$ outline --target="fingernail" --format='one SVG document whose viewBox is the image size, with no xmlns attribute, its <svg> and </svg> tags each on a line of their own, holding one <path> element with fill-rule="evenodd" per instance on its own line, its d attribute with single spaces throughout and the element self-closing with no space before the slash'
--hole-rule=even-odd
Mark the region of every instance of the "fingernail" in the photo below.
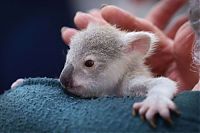
<svg viewBox="0 0 200 133">
<path fill-rule="evenodd" d="M 107 4 L 102 4 L 100 7 L 101 10 L 103 8 L 109 5 Z"/>
<path fill-rule="evenodd" d="M 68 28 L 64 26 L 61 28 L 61 32 L 63 32 Z"/>
</svg>

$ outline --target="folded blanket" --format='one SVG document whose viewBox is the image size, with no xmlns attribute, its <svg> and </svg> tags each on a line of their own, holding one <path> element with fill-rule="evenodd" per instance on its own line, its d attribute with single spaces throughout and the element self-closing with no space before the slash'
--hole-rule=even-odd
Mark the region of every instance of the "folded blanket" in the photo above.
<svg viewBox="0 0 200 133">
<path fill-rule="evenodd" d="M 44 78 L 35 78 L 33 79 L 28 79 L 20 86 L 15 89 L 11 89 L 0 96 L 0 133 L 16 133 L 41 132 L 70 133 L 105 132 L 133 132 L 137 133 L 156 132 L 178 132 L 176 133 L 200 132 L 200 92 L 186 92 L 178 95 L 174 100 L 182 113 L 179 117 L 172 113 L 173 124 L 169 125 L 159 117 L 157 119 L 157 128 L 154 129 L 146 122 L 141 121 L 140 116 L 132 117 L 131 112 L 133 102 L 140 101 L 145 97 L 104 97 L 93 99 L 83 99 L 64 92 L 58 81 L 54 79 Z"/>
</svg>

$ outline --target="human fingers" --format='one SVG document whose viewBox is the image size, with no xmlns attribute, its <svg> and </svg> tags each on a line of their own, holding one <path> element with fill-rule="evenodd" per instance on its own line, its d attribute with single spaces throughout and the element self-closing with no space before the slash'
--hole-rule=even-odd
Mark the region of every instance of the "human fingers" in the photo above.
<svg viewBox="0 0 200 133">
<path fill-rule="evenodd" d="M 166 32 L 166 34 L 169 38 L 174 39 L 175 36 L 179 28 L 187 21 L 188 21 L 188 17 L 184 15 L 184 16 L 179 17 L 171 27 L 169 27 L 169 28 Z"/>
<path fill-rule="evenodd" d="M 97 9 L 91 9 L 93 10 L 89 10 L 88 13 L 97 18 L 102 19 L 103 19 L 101 14 L 101 10 Z"/>
<path fill-rule="evenodd" d="M 184 57 L 184 59 L 186 59 L 191 60 L 191 56 L 192 48 L 194 43 L 195 37 L 195 35 L 191 27 L 189 22 L 188 21 L 182 25 L 177 32 L 175 37 L 174 40 L 175 41 L 174 44 L 174 49 L 175 47 L 174 51 L 176 55 L 177 56 Z"/>
<path fill-rule="evenodd" d="M 82 29 L 87 27 L 88 23 L 93 22 L 101 23 L 103 24 L 107 22 L 101 17 L 101 13 L 100 10 L 96 10 L 96 9 L 94 10 L 90 10 L 89 13 L 77 12 L 74 18 L 74 21 L 76 25 L 79 29 Z M 61 30 L 61 34 L 63 41 L 64 39 L 65 44 L 69 44 L 71 37 L 78 32 L 76 29 L 65 27 L 64 26 Z"/>
<path fill-rule="evenodd" d="M 147 16 L 146 19 L 150 21 L 155 25 L 162 30 L 165 28 L 169 21 L 172 17 L 177 11 L 178 9 L 184 5 L 187 1 L 188 0 L 161 0 L 158 4 L 153 7 L 153 8 Z"/>
<path fill-rule="evenodd" d="M 186 22 L 177 32 L 174 40 L 174 44 L 173 47 L 175 60 L 179 77 L 180 87 L 182 89 L 193 88 L 196 83 L 198 82 L 199 78 L 198 69 L 192 61 L 192 54 L 193 46 L 195 42 L 195 34 L 192 29 L 189 22 Z"/>
<path fill-rule="evenodd" d="M 101 13 L 103 18 L 108 22 L 113 25 L 115 25 L 120 28 L 123 29 L 132 31 L 133 30 L 140 30 L 153 31 L 155 27 L 146 21 L 138 18 L 132 15 L 126 11 L 121 9 L 118 7 L 112 5 L 108 5 L 101 9 Z"/>
<path fill-rule="evenodd" d="M 101 11 L 102 10 L 97 9 L 93 9 L 88 12 L 88 13 L 94 17 L 99 21 L 100 21 L 101 24 L 108 24 L 108 22 L 106 22 L 102 16 Z M 102 5 L 104 6 L 102 8 L 105 6 L 107 5 Z"/>
<path fill-rule="evenodd" d="M 107 22 L 105 21 L 104 20 L 99 18 L 99 15 L 98 17 L 94 17 L 94 16 L 88 13 L 78 12 L 77 12 L 74 18 L 74 22 L 76 26 L 80 29 L 82 29 L 86 28 L 89 23 L 92 22 L 97 23 L 104 24 Z"/>
<path fill-rule="evenodd" d="M 77 33 L 78 31 L 76 29 L 65 27 L 64 26 L 61 30 L 61 36 L 63 40 L 65 43 L 65 44 L 69 45 L 71 37 Z"/>
<path fill-rule="evenodd" d="M 113 25 L 115 25 L 121 29 L 131 31 L 148 31 L 152 32 L 158 36 L 161 44 L 166 44 L 166 41 L 168 41 L 168 39 L 162 31 L 161 31 L 154 25 L 149 21 L 144 19 L 133 16 L 133 15 L 126 11 L 121 9 L 118 7 L 112 5 L 108 5 L 101 9 L 101 13 L 103 18 L 108 22 Z"/>
</svg>

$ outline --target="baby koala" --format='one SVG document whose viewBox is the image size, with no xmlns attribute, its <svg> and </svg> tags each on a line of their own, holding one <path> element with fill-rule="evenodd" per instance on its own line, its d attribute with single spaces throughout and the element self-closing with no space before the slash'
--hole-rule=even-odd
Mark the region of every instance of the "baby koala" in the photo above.
<svg viewBox="0 0 200 133">
<path fill-rule="evenodd" d="M 153 77 L 148 67 L 144 63 L 144 59 L 153 53 L 156 46 L 157 39 L 155 35 L 151 33 L 142 31 L 138 32 L 126 32 L 109 25 L 91 24 L 86 29 L 81 31 L 72 37 L 70 44 L 70 49 L 68 52 L 65 65 L 60 76 L 60 81 L 63 87 L 73 94 L 83 97 L 97 97 L 110 95 L 123 96 L 146 96 L 146 100 L 133 104 L 133 112 L 138 111 L 142 118 L 147 119 L 153 127 L 156 127 L 154 120 L 154 116 L 158 114 L 171 124 L 170 114 L 170 110 L 177 112 L 176 106 L 172 100 L 177 88 L 175 82 L 165 77 Z"/>
<path fill-rule="evenodd" d="M 72 37 L 70 45 L 70 49 L 68 52 L 65 65 L 60 75 L 60 81 L 62 86 L 70 92 L 81 97 L 96 97 L 112 95 L 119 96 L 146 96 L 146 100 L 133 104 L 133 113 L 134 115 L 136 110 L 141 116 L 142 119 L 147 119 L 152 126 L 156 127 L 154 120 L 154 116 L 158 114 L 170 123 L 172 122 L 170 118 L 170 110 L 177 112 L 177 109 L 172 99 L 176 91 L 176 83 L 168 78 L 162 77 L 154 78 L 149 69 L 144 63 L 144 59 L 153 53 L 156 46 L 157 39 L 155 35 L 151 33 L 142 31 L 138 32 L 128 32 L 122 31 L 114 27 L 115 26 L 94 24 L 90 23 L 87 29 L 81 31 Z M 11 89 L 23 82 L 22 78 L 13 83 Z"/>
</svg>

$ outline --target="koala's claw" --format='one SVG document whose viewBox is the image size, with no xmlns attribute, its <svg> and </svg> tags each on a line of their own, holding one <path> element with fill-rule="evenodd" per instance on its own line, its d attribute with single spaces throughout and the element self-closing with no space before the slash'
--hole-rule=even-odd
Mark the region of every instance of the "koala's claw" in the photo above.
<svg viewBox="0 0 200 133">
<path fill-rule="evenodd" d="M 158 127 L 157 126 L 155 123 L 155 120 L 153 119 L 149 121 L 150 125 L 154 128 Z"/>
<path fill-rule="evenodd" d="M 133 108 L 132 112 L 132 116 L 135 117 L 136 116 L 136 112 Z"/>
<path fill-rule="evenodd" d="M 145 121 L 145 117 L 144 114 L 141 114 L 140 117 L 142 121 Z"/>
<path fill-rule="evenodd" d="M 180 114 L 176 106 L 172 100 L 166 97 L 162 97 L 156 96 L 157 97 L 149 96 L 151 97 L 147 97 L 144 101 L 136 103 L 133 106 L 133 110 L 132 114 L 135 114 L 135 116 L 137 111 L 144 122 L 145 118 L 153 128 L 156 128 L 155 119 L 155 115 L 158 114 L 168 123 L 171 125 L 173 124 L 173 123 L 170 117 L 170 110 L 176 113 L 176 114 Z"/>
<path fill-rule="evenodd" d="M 169 117 L 165 119 L 167 123 L 170 123 L 168 124 L 173 125 L 173 122 L 171 118 Z"/>
</svg>

